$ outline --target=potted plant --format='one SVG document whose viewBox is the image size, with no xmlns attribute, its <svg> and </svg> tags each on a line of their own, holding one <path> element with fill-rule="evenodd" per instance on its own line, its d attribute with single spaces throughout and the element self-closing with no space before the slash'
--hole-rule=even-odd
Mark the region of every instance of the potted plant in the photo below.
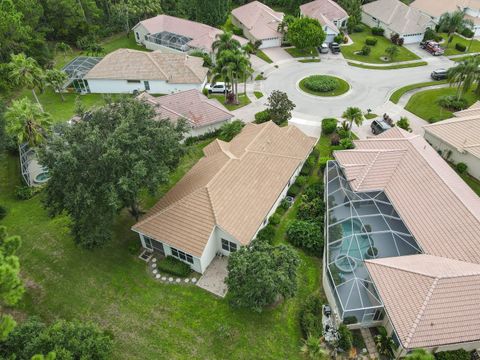
<svg viewBox="0 0 480 360">
<path fill-rule="evenodd" d="M 370 259 L 375 259 L 378 255 L 378 249 L 375 247 L 369 247 L 366 253 L 366 257 Z"/>
</svg>

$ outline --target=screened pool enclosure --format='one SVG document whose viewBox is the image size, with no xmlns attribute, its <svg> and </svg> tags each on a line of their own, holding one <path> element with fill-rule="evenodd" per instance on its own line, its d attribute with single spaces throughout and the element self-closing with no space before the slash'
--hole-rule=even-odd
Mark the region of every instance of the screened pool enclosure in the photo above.
<svg viewBox="0 0 480 360">
<path fill-rule="evenodd" d="M 193 39 L 188 37 L 181 35 L 165 31 L 146 36 L 146 40 L 155 44 L 171 48 L 180 51 L 184 52 L 188 52 L 190 49 L 188 43 Z"/>
<path fill-rule="evenodd" d="M 336 161 L 329 161 L 325 174 L 325 192 L 326 214 L 325 218 L 326 262 L 329 284 L 336 301 L 340 316 L 344 321 L 347 317 L 349 323 L 359 323 L 366 324 L 376 321 L 382 320 L 384 315 L 382 302 L 374 287 L 364 263 L 365 259 L 410 255 L 422 252 L 415 240 L 393 207 L 385 193 L 381 191 L 369 192 L 353 192 Z"/>
</svg>

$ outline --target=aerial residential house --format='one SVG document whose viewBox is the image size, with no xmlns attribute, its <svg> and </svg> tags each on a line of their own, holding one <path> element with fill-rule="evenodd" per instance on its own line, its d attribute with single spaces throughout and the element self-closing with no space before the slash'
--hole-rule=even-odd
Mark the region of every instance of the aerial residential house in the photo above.
<svg viewBox="0 0 480 360">
<path fill-rule="evenodd" d="M 156 50 L 163 52 L 187 52 L 195 50 L 199 50 L 208 53 L 212 52 L 212 44 L 216 39 L 217 36 L 223 32 L 219 29 L 200 23 L 180 18 L 167 15 L 159 15 L 154 17 L 141 21 L 132 29 L 135 35 L 135 39 L 138 44 L 144 45 L 147 49 Z M 233 36 L 243 45 L 247 43 L 243 37 Z"/>
<path fill-rule="evenodd" d="M 204 148 L 204 156 L 132 229 L 140 235 L 142 246 L 168 256 L 172 256 L 190 265 L 193 270 L 203 273 L 217 254 L 228 255 L 243 246 L 249 245 L 260 229 L 264 227 L 300 171 L 305 160 L 313 148 L 316 139 L 307 136 L 295 126 L 279 127 L 272 122 L 257 125 L 249 123 L 244 128 L 241 133 L 228 143 L 216 140 Z"/>
<path fill-rule="evenodd" d="M 456 164 L 462 162 L 468 166 L 468 173 L 474 177 L 480 180 L 480 102 L 478 102 L 468 109 L 454 113 L 455 117 L 447 120 L 424 126 L 425 133 L 424 137 L 444 158 Z"/>
<path fill-rule="evenodd" d="M 377 0 L 362 6 L 362 22 L 372 27 L 382 27 L 385 31 L 384 36 L 390 38 L 392 34 L 397 34 L 404 39 L 404 44 L 416 43 L 422 41 L 425 32 L 427 28 L 433 28 L 435 24 L 431 17 L 414 8 L 408 6 L 398 0 Z"/>
<path fill-rule="evenodd" d="M 136 98 L 152 106 L 158 119 L 168 119 L 174 123 L 181 119 L 185 119 L 191 128 L 188 136 L 196 136 L 211 132 L 219 128 L 226 122 L 230 121 L 234 115 L 224 108 L 215 100 L 210 100 L 198 90 L 193 89 L 159 97 L 155 97 L 145 92 L 141 94 Z"/>
<path fill-rule="evenodd" d="M 232 23 L 243 30 L 244 36 L 254 43 L 258 40 L 262 42 L 260 49 L 275 47 L 281 46 L 283 37 L 282 33 L 278 31 L 279 24 L 283 21 L 284 13 L 274 11 L 269 7 L 258 1 L 253 1 L 232 10 Z"/>
<path fill-rule="evenodd" d="M 370 327 L 383 325 L 398 346 L 397 359 L 415 348 L 423 348 L 435 352 L 458 349 L 472 350 L 480 347 L 480 247 L 480 199 L 423 138 L 395 127 L 373 138 L 354 141 L 355 149 L 334 152 L 334 161 L 329 161 L 325 173 L 325 240 L 323 283 L 327 297 L 338 320 L 347 323 L 350 328 Z"/>
<path fill-rule="evenodd" d="M 465 19 L 469 19 L 473 22 L 474 26 L 473 30 L 476 36 L 480 35 L 480 0 L 437 0 L 433 1 L 429 0 L 416 0 L 410 4 L 411 7 L 417 9 L 431 17 L 437 24 L 439 19 L 444 13 L 451 13 L 457 11 L 463 11 L 465 14 Z"/>
<path fill-rule="evenodd" d="M 316 0 L 299 6 L 301 15 L 318 20 L 323 27 L 326 34 L 326 38 L 325 42 L 329 43 L 334 41 L 334 38 L 340 33 L 340 29 L 346 27 L 348 15 L 344 9 L 332 0 Z"/>
<path fill-rule="evenodd" d="M 185 54 L 162 53 L 157 51 L 147 52 L 128 49 L 119 49 L 106 55 L 103 59 L 94 58 L 88 63 L 85 59 L 75 66 L 75 60 L 64 68 L 69 76 L 67 87 L 74 87 L 78 92 L 85 93 L 133 93 L 145 91 L 156 94 L 166 94 L 193 89 L 201 90 L 206 82 L 208 69 L 203 66 L 203 59 Z M 78 66 L 82 66 L 82 71 L 77 70 Z"/>
</svg>

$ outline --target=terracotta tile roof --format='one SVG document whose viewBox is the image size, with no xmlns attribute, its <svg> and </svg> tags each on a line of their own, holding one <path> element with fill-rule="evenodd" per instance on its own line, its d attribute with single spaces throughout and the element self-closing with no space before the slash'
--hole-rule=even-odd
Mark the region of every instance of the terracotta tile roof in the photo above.
<svg viewBox="0 0 480 360">
<path fill-rule="evenodd" d="M 339 5 L 335 2 L 331 0 L 316 0 L 311 2 L 304 4 L 300 6 L 300 10 L 303 15 L 308 17 L 318 19 L 321 23 L 324 17 L 331 22 L 336 20 L 340 20 L 348 17 L 347 12 Z"/>
<path fill-rule="evenodd" d="M 172 83 L 203 83 L 209 70 L 203 66 L 203 59 L 182 54 L 162 53 L 157 51 L 151 52 L 141 51 L 129 49 L 119 49 L 108 54 L 85 75 L 85 79 L 109 79 L 132 80 L 163 80 Z"/>
<path fill-rule="evenodd" d="M 278 32 L 278 24 L 282 21 L 284 14 L 273 10 L 259 1 L 253 1 L 232 10 L 232 15 L 249 30 L 252 36 L 259 40 L 270 38 L 280 38 L 284 35 Z"/>
<path fill-rule="evenodd" d="M 433 135 L 439 139 L 455 148 L 461 153 L 470 153 L 475 157 L 480 158 L 480 114 L 478 115 L 473 114 L 447 120 L 424 126 L 425 132 Z M 477 109 L 471 109 L 470 113 L 480 111 Z M 464 113 L 456 115 L 464 115 Z"/>
<path fill-rule="evenodd" d="M 408 6 L 398 0 L 378 0 L 362 6 L 362 11 L 376 18 L 387 25 L 391 29 L 400 35 L 405 34 L 423 33 L 430 24 L 433 24 L 431 18 L 427 15 L 414 8 Z"/>
<path fill-rule="evenodd" d="M 168 119 L 174 122 L 181 118 L 186 119 L 193 128 L 205 126 L 229 120 L 235 116 L 225 109 L 223 109 L 214 101 L 209 99 L 196 89 L 193 89 L 165 96 L 155 97 L 145 92 L 140 95 L 136 98 L 151 105 L 154 109 L 159 119 Z"/>
<path fill-rule="evenodd" d="M 218 29 L 205 24 L 200 23 L 180 18 L 162 14 L 142 21 L 137 24 L 134 29 L 141 24 L 151 34 L 159 33 L 164 31 L 187 37 L 191 39 L 187 44 L 191 47 L 211 51 L 212 43 L 216 40 L 216 36 L 222 33 L 222 31 Z M 244 45 L 249 42 L 245 39 L 235 35 L 234 38 Z"/>
<path fill-rule="evenodd" d="M 423 254 L 388 258 L 365 261 L 368 270 L 381 297 L 388 315 L 394 326 L 401 342 L 406 349 L 423 347 L 428 348 L 444 345 L 480 340 L 480 307 L 477 302 L 480 297 L 480 265 Z"/>
<path fill-rule="evenodd" d="M 309 137 L 293 126 L 281 128 L 271 122 L 259 125 L 249 124 L 229 143 L 216 140 L 204 148 L 204 156 L 149 212 L 140 222 L 134 225 L 132 229 L 170 245 L 175 246 L 195 256 L 201 256 L 214 226 L 218 226 L 229 233 L 241 243 L 247 245 L 255 234 L 295 171 L 308 155 L 317 140 Z"/>
<path fill-rule="evenodd" d="M 477 8 L 478 10 L 479 2 L 476 0 L 436 0 L 434 1 L 430 0 L 416 0 L 410 4 L 411 7 L 419 10 L 433 17 L 439 17 L 443 14 L 447 12 L 453 12 L 458 10 L 462 10 L 466 7 Z"/>
</svg>

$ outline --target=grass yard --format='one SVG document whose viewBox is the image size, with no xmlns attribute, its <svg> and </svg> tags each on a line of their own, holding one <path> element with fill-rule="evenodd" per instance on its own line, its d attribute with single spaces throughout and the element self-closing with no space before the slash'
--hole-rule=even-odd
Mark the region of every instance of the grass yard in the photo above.
<svg viewBox="0 0 480 360">
<path fill-rule="evenodd" d="M 332 97 L 341 95 L 347 92 L 350 88 L 349 83 L 344 80 L 340 78 L 328 75 L 320 75 L 329 78 L 335 79 L 337 83 L 337 87 L 333 90 L 325 92 L 317 91 L 308 88 L 307 83 L 309 79 L 317 75 L 313 75 L 303 79 L 299 82 L 299 86 L 301 90 L 309 94 L 321 97 Z"/>
<path fill-rule="evenodd" d="M 348 65 L 365 69 L 380 70 L 389 70 L 406 68 L 410 68 L 415 67 L 424 66 L 428 65 L 428 63 L 423 61 L 419 61 L 419 62 L 403 64 L 392 65 L 388 66 L 379 66 L 369 65 L 359 64 L 351 62 L 346 62 L 349 64 Z"/>
<path fill-rule="evenodd" d="M 262 92 L 258 91 L 254 91 L 254 94 L 257 99 L 259 99 L 263 97 L 264 95 Z"/>
<path fill-rule="evenodd" d="M 255 81 L 259 81 L 266 80 L 266 76 L 265 78 L 263 74 L 259 74 L 255 77 Z"/>
<path fill-rule="evenodd" d="M 443 84 L 445 84 L 449 82 L 446 80 L 441 80 L 439 81 L 432 81 L 419 83 L 408 85 L 398 89 L 391 95 L 389 100 L 394 103 L 397 104 L 402 96 L 407 92 L 415 89 Z"/>
<path fill-rule="evenodd" d="M 302 59 L 298 60 L 298 62 L 303 63 L 317 63 L 321 62 L 321 60 L 317 58 L 313 58 L 315 59 Z"/>
<path fill-rule="evenodd" d="M 372 119 L 377 118 L 378 116 L 377 114 L 373 113 L 367 113 L 365 114 L 364 115 L 365 119 L 369 120 Z"/>
<path fill-rule="evenodd" d="M 304 57 L 309 57 L 318 56 L 318 52 L 316 48 L 303 49 L 299 49 L 294 47 L 291 47 L 283 49 L 293 57 L 295 58 Z"/>
<path fill-rule="evenodd" d="M 407 103 L 405 109 L 422 118 L 432 123 L 449 118 L 453 116 L 452 112 L 441 107 L 438 103 L 438 99 L 443 96 L 456 94 L 457 89 L 448 87 L 439 89 L 427 90 L 414 94 Z M 471 91 L 463 95 L 468 102 L 468 106 L 471 106 L 479 98 Z"/>
<path fill-rule="evenodd" d="M 247 95 L 245 94 L 240 94 L 239 97 L 239 104 L 226 104 L 225 101 L 225 96 L 221 94 L 210 94 L 209 97 L 211 99 L 215 99 L 224 106 L 227 110 L 232 111 L 238 109 L 247 105 L 251 103 L 251 102 Z"/>
<path fill-rule="evenodd" d="M 480 181 L 476 179 L 468 174 L 459 174 L 459 175 L 470 187 L 479 197 L 480 195 Z"/>
<path fill-rule="evenodd" d="M 444 55 L 446 56 L 480 52 L 480 41 L 476 40 L 471 41 L 471 40 L 462 38 L 455 33 L 451 42 L 446 49 L 448 43 L 444 42 L 442 45 L 442 47 L 446 48 Z M 464 52 L 458 51 L 455 47 L 455 43 L 460 43 L 466 46 L 467 50 Z M 444 33 L 439 34 L 447 41 L 447 35 L 448 34 Z"/>
<path fill-rule="evenodd" d="M 69 234 L 67 218 L 63 216 L 49 218 L 41 203 L 41 194 L 27 201 L 17 201 L 13 195 L 15 187 L 21 184 L 18 166 L 18 157 L 0 153 L 0 203 L 8 208 L 8 215 L 0 224 L 7 226 L 9 233 L 21 235 L 23 243 L 19 255 L 22 266 L 22 277 L 27 281 L 27 292 L 15 313 L 19 321 L 26 315 L 37 315 L 48 322 L 58 318 L 94 321 L 114 333 L 114 359 L 183 359 L 188 358 L 207 359 L 243 359 L 247 358 L 264 359 L 302 359 L 299 352 L 301 335 L 298 320 L 299 307 L 310 293 L 319 290 L 321 282 L 321 263 L 319 259 L 307 256 L 299 251 L 302 260 L 299 272 L 299 291 L 296 297 L 260 314 L 231 308 L 226 301 L 218 298 L 194 286 L 181 286 L 165 284 L 154 281 L 148 273 L 145 263 L 136 258 L 137 252 L 132 253 L 132 248 L 138 249 L 138 237 L 129 230 L 134 221 L 126 212 L 120 214 L 114 229 L 114 238 L 105 248 L 92 251 L 83 250 L 75 246 Z M 159 196 L 174 184 L 202 155 L 201 149 L 208 141 L 192 147 L 167 185 L 162 187 Z M 151 206 L 158 197 L 145 199 L 145 208 Z"/>
<path fill-rule="evenodd" d="M 371 34 L 371 30 L 365 24 L 365 31 L 360 33 L 354 33 L 350 34 L 353 44 L 345 46 L 341 46 L 341 52 L 345 58 L 367 63 L 380 64 L 384 64 L 386 63 L 379 58 L 385 55 L 385 49 L 393 44 L 389 40 L 382 36 L 375 36 Z M 411 52 L 406 47 L 399 47 L 399 53 L 392 62 L 399 62 L 419 59 L 419 57 Z M 377 39 L 377 43 L 375 46 L 371 46 L 371 52 L 368 56 L 358 55 L 354 52 L 360 51 L 365 44 L 366 37 L 373 37 Z"/>
<path fill-rule="evenodd" d="M 264 61 L 270 64 L 270 63 L 274 63 L 273 62 L 262 50 L 257 50 L 255 54 L 258 57 Z"/>
</svg>

